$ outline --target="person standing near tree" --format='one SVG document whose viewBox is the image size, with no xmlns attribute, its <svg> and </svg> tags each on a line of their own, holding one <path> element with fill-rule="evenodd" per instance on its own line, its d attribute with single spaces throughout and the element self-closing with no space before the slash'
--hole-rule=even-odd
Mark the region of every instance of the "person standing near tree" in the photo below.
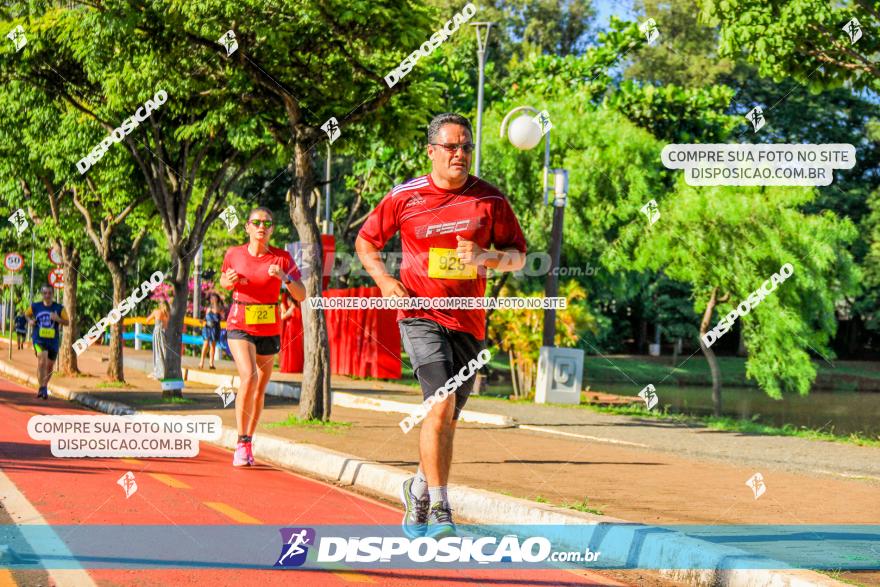
<svg viewBox="0 0 880 587">
<path fill-rule="evenodd" d="M 152 335 L 152 356 L 154 365 L 152 377 L 158 380 L 165 379 L 165 334 L 170 316 L 166 300 L 159 300 L 154 310 L 145 320 L 146 324 L 154 324 Z"/>
<path fill-rule="evenodd" d="M 484 297 L 487 267 L 499 271 L 518 271 L 525 263 L 526 244 L 521 228 L 506 197 L 494 186 L 469 174 L 473 146 L 470 122 L 458 114 L 446 113 L 435 116 L 428 127 L 426 152 L 431 161 L 431 173 L 394 187 L 371 213 L 361 229 L 354 246 L 361 261 L 385 297 Z M 400 491 L 405 509 L 403 529 L 411 537 L 426 534 L 435 538 L 455 534 L 447 491 L 456 422 L 474 385 L 473 373 L 444 400 L 435 403 L 422 423 L 419 439 L 420 466 L 415 476 L 405 481 Z M 461 309 L 399 310 L 398 317 L 402 341 L 426 400 L 477 357 L 485 347 L 485 311 Z M 400 281 L 389 275 L 379 253 L 391 237 L 400 231 L 403 254 Z"/>
<path fill-rule="evenodd" d="M 202 333 L 203 339 L 203 344 L 199 366 L 200 369 L 204 368 L 204 360 L 207 352 L 209 356 L 209 369 L 216 369 L 214 362 L 216 347 L 220 339 L 222 310 L 220 303 L 220 297 L 216 292 L 212 292 L 209 296 L 209 305 L 205 312 L 205 322 Z"/>
<path fill-rule="evenodd" d="M 27 319 L 24 313 L 19 310 L 15 316 L 14 323 L 17 341 L 17 350 L 22 350 L 26 338 L 27 328 Z"/>
</svg>

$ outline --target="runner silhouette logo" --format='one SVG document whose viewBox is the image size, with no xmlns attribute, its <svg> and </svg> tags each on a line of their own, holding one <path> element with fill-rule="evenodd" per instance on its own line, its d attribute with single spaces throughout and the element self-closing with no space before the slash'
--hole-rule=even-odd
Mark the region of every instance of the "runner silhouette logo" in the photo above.
<svg viewBox="0 0 880 587">
<path fill-rule="evenodd" d="M 280 528 L 283 543 L 281 547 L 280 555 L 274 566 L 277 567 L 298 567 L 304 564 L 308 555 L 308 546 L 315 546 L 315 540 L 316 534 L 314 528 Z"/>
</svg>

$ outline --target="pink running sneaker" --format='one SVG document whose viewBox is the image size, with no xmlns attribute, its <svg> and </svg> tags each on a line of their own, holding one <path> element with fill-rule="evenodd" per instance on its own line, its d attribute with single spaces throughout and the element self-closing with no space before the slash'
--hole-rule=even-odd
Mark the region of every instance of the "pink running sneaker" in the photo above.
<svg viewBox="0 0 880 587">
<path fill-rule="evenodd" d="M 233 466 L 238 467 L 247 466 L 251 464 L 251 463 L 248 457 L 249 451 L 249 445 L 243 442 L 239 442 L 233 456 Z"/>
<path fill-rule="evenodd" d="M 252 442 L 245 443 L 247 453 L 247 457 L 248 465 L 252 466 L 255 465 L 255 459 L 253 453 L 252 446 Z"/>
</svg>

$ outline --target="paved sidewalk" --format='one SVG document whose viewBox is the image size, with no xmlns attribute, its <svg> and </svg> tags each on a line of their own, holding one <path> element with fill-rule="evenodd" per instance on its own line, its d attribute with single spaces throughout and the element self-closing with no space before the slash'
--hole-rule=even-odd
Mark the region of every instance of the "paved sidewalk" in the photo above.
<svg viewBox="0 0 880 587">
<path fill-rule="evenodd" d="M 530 431 L 589 442 L 602 442 L 671 452 L 683 457 L 715 460 L 728 464 L 775 468 L 795 473 L 825 474 L 848 478 L 857 478 L 880 484 L 880 447 L 866 447 L 853 444 L 813 440 L 790 436 L 772 436 L 720 431 L 703 426 L 645 417 L 620 416 L 600 413 L 584 407 L 542 405 L 473 397 L 468 402 L 467 409 L 507 416 Z M 369 397 L 415 403 L 421 399 L 416 395 L 391 392 L 374 392 Z"/>
<path fill-rule="evenodd" d="M 80 376 L 66 377 L 57 372 L 53 376 L 51 382 L 73 389 L 82 387 L 83 392 L 94 388 L 89 385 L 97 385 L 106 380 L 105 374 L 108 366 L 109 346 L 94 345 L 78 357 L 78 365 L 82 373 Z M 398 382 L 370 379 L 361 379 L 338 375 L 333 375 L 333 388 L 340 390 L 369 391 L 379 391 L 395 393 L 417 392 L 417 384 L 413 381 L 408 382 L 404 380 Z M 0 361 L 8 362 L 22 369 L 36 373 L 37 361 L 33 351 L 29 345 L 20 352 L 13 345 L 12 360 L 8 359 L 8 338 L 0 338 Z M 153 389 L 158 387 L 156 380 L 149 378 L 147 373 L 140 370 L 125 368 L 126 382 L 134 388 L 145 389 Z M 231 360 L 216 360 L 216 370 L 209 370 L 207 358 L 203 371 L 207 373 L 233 376 L 238 374 L 234 364 Z M 126 348 L 124 354 L 126 359 L 132 358 L 152 362 L 152 355 L 149 351 Z M 276 367 L 271 380 L 298 383 L 302 381 L 302 374 L 279 373 Z M 186 369 L 198 370 L 199 357 L 182 356 L 182 366 Z M 187 382 L 186 389 L 216 387 Z"/>
</svg>

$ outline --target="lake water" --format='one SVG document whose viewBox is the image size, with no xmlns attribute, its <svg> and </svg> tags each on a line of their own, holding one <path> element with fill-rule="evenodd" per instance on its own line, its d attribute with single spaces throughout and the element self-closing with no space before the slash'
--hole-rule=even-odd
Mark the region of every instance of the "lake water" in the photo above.
<svg viewBox="0 0 880 587">
<path fill-rule="evenodd" d="M 815 391 L 804 397 L 785 394 L 782 400 L 774 400 L 756 388 L 724 387 L 722 391 L 723 415 L 743 419 L 750 419 L 757 414 L 759 422 L 776 426 L 789 424 L 841 434 L 857 432 L 874 437 L 880 437 L 880 393 L 859 392 L 827 392 Z M 660 402 L 658 407 L 669 405 L 670 412 L 700 415 L 712 415 L 711 387 L 693 386 L 678 386 L 661 384 L 655 388 Z M 636 396 L 641 389 L 633 385 L 609 383 L 594 383 L 591 390 L 630 396 Z"/>
</svg>

